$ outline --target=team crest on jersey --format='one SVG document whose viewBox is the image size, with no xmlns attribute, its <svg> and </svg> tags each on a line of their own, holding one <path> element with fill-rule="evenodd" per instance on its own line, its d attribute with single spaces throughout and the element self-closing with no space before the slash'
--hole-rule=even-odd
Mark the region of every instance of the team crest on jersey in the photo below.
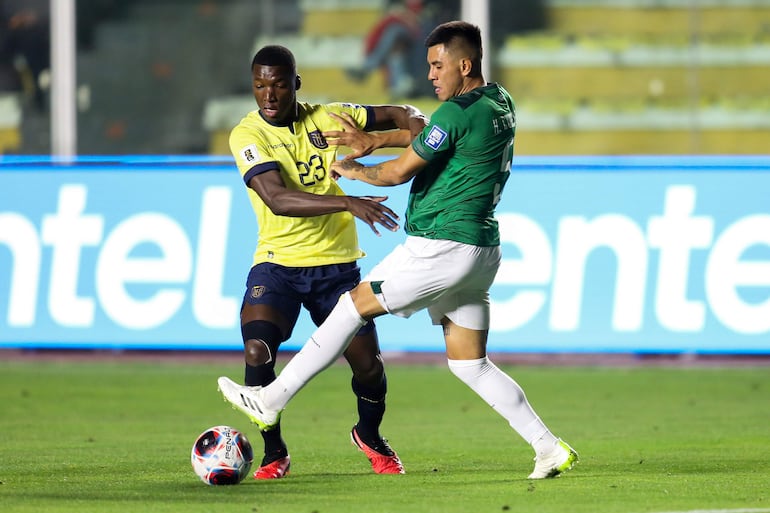
<svg viewBox="0 0 770 513">
<path fill-rule="evenodd" d="M 250 296 L 254 299 L 261 297 L 265 292 L 266 291 L 266 287 L 261 285 L 256 285 L 251 288 Z"/>
<path fill-rule="evenodd" d="M 320 131 L 316 130 L 307 134 L 312 144 L 316 147 L 320 149 L 324 149 L 328 148 L 328 144 L 326 140 Z"/>
<path fill-rule="evenodd" d="M 251 163 L 255 162 L 259 160 L 259 155 L 255 144 L 251 144 L 241 149 L 241 156 L 246 163 Z"/>
<path fill-rule="evenodd" d="M 438 126 L 434 125 L 431 129 L 427 136 L 425 140 L 426 145 L 434 150 L 438 150 L 438 149 L 446 138 L 448 134 Z"/>
</svg>

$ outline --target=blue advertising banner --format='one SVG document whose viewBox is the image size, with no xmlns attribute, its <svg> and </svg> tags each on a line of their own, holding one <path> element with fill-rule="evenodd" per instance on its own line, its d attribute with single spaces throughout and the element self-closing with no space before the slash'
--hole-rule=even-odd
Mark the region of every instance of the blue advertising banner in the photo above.
<svg viewBox="0 0 770 513">
<path fill-rule="evenodd" d="M 503 352 L 770 353 L 770 157 L 518 157 L 498 210 L 504 258 L 491 294 L 492 320 L 489 349 Z M 86 157 L 70 162 L 32 157 L 0 157 L 0 347 L 41 348 L 198 349 L 241 349 L 238 312 L 258 229 L 239 175 L 229 158 L 143 156 L 139 157 Z M 408 320 L 388 316 L 377 320 L 384 351 L 444 351 L 441 333 L 422 311 Z M 360 262 L 364 273 L 405 238 L 403 232 L 374 235 L 365 224 L 359 224 L 360 242 L 368 256 Z M 389 195 L 388 205 L 403 213 L 409 185 L 380 189 L 346 180 L 340 184 L 353 195 Z M 304 313 L 286 348 L 300 348 L 314 327 Z"/>
</svg>

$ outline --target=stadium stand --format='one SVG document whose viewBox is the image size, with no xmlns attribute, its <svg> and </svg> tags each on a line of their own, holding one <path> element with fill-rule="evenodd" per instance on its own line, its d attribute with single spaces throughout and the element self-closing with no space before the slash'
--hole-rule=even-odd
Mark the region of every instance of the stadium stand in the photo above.
<svg viewBox="0 0 770 513">
<path fill-rule="evenodd" d="M 299 17 L 296 1 L 210 0 L 79 0 L 77 72 L 78 100 L 78 152 L 82 154 L 168 153 L 173 154 L 208 153 L 210 136 L 203 128 L 200 120 L 208 98 L 248 92 L 249 84 L 243 68 L 248 69 L 248 60 L 255 33 L 268 34 L 272 31 L 297 30 Z M 44 154 L 50 152 L 48 112 L 39 113 L 23 110 L 16 136 L 22 141 L 21 147 L 11 148 L 7 143 L 0 151 L 34 154 Z M 273 15 L 266 19 L 263 15 L 267 4 L 272 4 Z M 112 2 L 114 9 L 105 8 Z"/>
<path fill-rule="evenodd" d="M 767 154 L 770 144 L 770 0 L 521 0 L 545 6 L 545 27 L 521 31 L 515 21 L 500 14 L 500 0 L 491 0 L 495 9 L 493 47 L 486 49 L 492 64 L 491 79 L 503 83 L 512 93 L 518 104 L 517 154 Z M 93 12 L 94 19 L 78 25 L 89 28 L 78 54 L 79 153 L 195 153 L 228 154 L 227 134 L 245 112 L 254 107 L 245 66 L 256 48 L 267 43 L 287 44 L 295 53 L 303 80 L 302 99 L 321 102 L 341 100 L 375 104 L 390 101 L 381 75 L 374 73 L 361 82 L 352 81 L 343 71 L 362 63 L 366 33 L 386 9 L 389 0 L 225 0 L 220 1 L 164 0 L 114 1 L 117 11 Z M 5 95 L 0 98 L 0 152 L 46 153 L 48 119 L 24 112 L 24 105 Z M 433 97 L 409 99 L 430 115 L 438 104 Z"/>
<path fill-rule="evenodd" d="M 546 3 L 547 25 L 546 29 L 508 35 L 499 48 L 492 48 L 494 60 L 493 79 L 504 84 L 517 99 L 519 132 L 517 144 L 518 154 L 767 154 L 770 124 L 770 0 L 735 0 L 690 2 L 682 0 L 552 0 Z M 374 0 L 300 1 L 303 20 L 301 31 L 269 39 L 294 48 L 304 80 L 302 95 L 314 101 L 346 99 L 375 103 L 386 100 L 379 77 L 370 77 L 364 85 L 347 80 L 342 69 L 360 61 L 362 53 L 362 28 L 370 24 L 385 2 Z M 236 122 L 226 114 L 249 104 L 236 98 L 213 99 L 206 107 L 205 126 L 212 135 L 210 149 L 214 153 L 227 153 L 225 131 Z M 428 114 L 438 105 L 431 98 L 415 101 Z M 258 38 L 255 47 L 269 41 Z"/>
<path fill-rule="evenodd" d="M 300 0 L 299 6 L 303 14 L 300 32 L 303 36 L 316 37 L 340 36 L 344 37 L 355 36 L 359 39 L 366 34 L 368 29 L 376 23 L 382 14 L 385 3 L 381 0 Z"/>
<path fill-rule="evenodd" d="M 315 102 L 352 101 L 375 104 L 390 102 L 382 74 L 373 73 L 360 82 L 353 81 L 346 74 L 344 70 L 359 67 L 364 58 L 364 39 L 369 30 L 383 14 L 387 7 L 387 0 L 299 0 L 298 5 L 301 15 L 301 21 L 297 30 L 256 37 L 253 43 L 252 52 L 266 44 L 281 44 L 291 48 L 295 55 L 300 73 L 303 79 L 301 94 L 303 100 Z M 255 108 L 250 92 L 240 95 L 230 95 L 211 99 L 207 102 L 203 117 L 203 126 L 210 135 L 209 151 L 213 154 L 230 154 L 227 142 L 229 131 L 247 111 Z M 432 98 L 410 98 L 409 102 L 418 106 L 426 113 L 431 113 L 438 103 Z M 382 149 L 377 154 L 387 154 L 398 150 Z"/>
<path fill-rule="evenodd" d="M 738 0 L 689 2 L 678 0 L 555 0 L 549 2 L 549 27 L 545 31 L 509 37 L 498 53 L 496 79 L 506 85 L 518 100 L 520 128 L 516 151 L 532 154 L 625 154 L 629 153 L 696 154 L 767 154 L 770 128 L 770 3 L 766 0 Z"/>
<path fill-rule="evenodd" d="M 90 104 L 87 112 L 82 113 L 79 121 L 81 153 L 208 153 L 208 135 L 201 126 L 201 116 L 208 97 L 225 95 L 235 90 L 248 90 L 248 80 L 237 81 L 243 74 L 244 62 L 248 59 L 244 41 L 253 40 L 254 29 L 259 26 L 259 13 L 249 1 L 193 2 L 182 0 L 135 0 L 124 18 L 101 23 L 95 31 L 93 50 L 78 55 L 79 75 L 90 89 Z"/>
<path fill-rule="evenodd" d="M 21 146 L 21 134 L 19 128 L 21 125 L 21 106 L 17 93 L 0 93 L 0 155 L 16 151 Z"/>
</svg>

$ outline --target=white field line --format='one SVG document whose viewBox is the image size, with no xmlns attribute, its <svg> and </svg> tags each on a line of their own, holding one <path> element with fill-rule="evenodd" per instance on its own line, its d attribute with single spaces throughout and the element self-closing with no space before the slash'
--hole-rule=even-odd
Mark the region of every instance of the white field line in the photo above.
<svg viewBox="0 0 770 513">
<path fill-rule="evenodd" d="M 743 508 L 741 509 L 705 509 L 681 511 L 677 511 L 657 512 L 658 513 L 770 513 L 770 508 L 749 509 Z"/>
</svg>

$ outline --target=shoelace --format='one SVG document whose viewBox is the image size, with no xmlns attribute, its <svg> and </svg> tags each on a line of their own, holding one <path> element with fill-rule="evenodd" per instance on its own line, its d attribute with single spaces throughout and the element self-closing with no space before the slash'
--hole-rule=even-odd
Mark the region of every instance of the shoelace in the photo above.
<svg viewBox="0 0 770 513">
<path fill-rule="evenodd" d="M 383 455 L 388 456 L 393 456 L 396 454 L 389 445 L 386 439 L 381 438 L 378 443 L 371 447 L 373 450 Z"/>
</svg>

